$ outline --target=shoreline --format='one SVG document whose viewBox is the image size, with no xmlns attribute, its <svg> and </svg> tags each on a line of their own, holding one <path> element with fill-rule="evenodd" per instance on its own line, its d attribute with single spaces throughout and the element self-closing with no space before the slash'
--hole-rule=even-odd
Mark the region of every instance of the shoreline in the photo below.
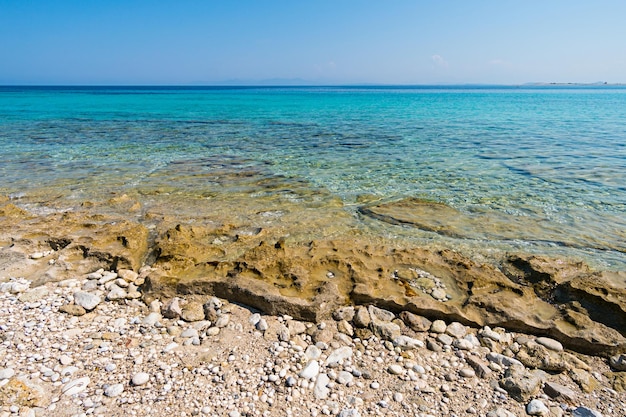
<svg viewBox="0 0 626 417">
<path fill-rule="evenodd" d="M 18 412 L 34 416 L 123 415 L 131 405 L 134 415 L 271 415 L 413 415 L 428 416 L 452 413 L 494 416 L 526 415 L 530 402 L 548 415 L 590 415 L 591 409 L 610 416 L 626 412 L 609 404 L 626 404 L 626 340 L 624 336 L 626 273 L 592 271 L 585 264 L 533 255 L 511 254 L 498 266 L 477 262 L 449 249 L 405 247 L 382 240 L 370 240 L 348 227 L 322 231 L 320 237 L 306 240 L 290 233 L 281 222 L 222 221 L 214 216 L 206 218 L 165 215 L 154 210 L 142 212 L 142 204 L 124 195 L 103 203 L 86 202 L 73 211 L 28 212 L 7 199 L 0 203 L 0 311 L 4 349 L 0 358 L 2 417 Z M 327 358 L 350 349 L 350 355 L 329 366 Z M 132 382 L 135 375 L 148 374 L 147 385 Z M 317 348 L 322 356 L 308 357 L 305 352 Z M 219 399 L 199 401 L 207 391 Z M 310 366 L 314 375 L 302 374 Z"/>
</svg>

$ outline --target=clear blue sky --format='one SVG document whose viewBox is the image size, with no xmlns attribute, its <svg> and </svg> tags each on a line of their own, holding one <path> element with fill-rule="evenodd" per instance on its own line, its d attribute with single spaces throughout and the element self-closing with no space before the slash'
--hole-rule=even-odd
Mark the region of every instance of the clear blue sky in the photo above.
<svg viewBox="0 0 626 417">
<path fill-rule="evenodd" d="M 410 84 L 465 83 L 515 84 L 529 82 L 626 82 L 626 0 L 520 0 L 396 1 L 302 0 L 280 1 L 264 0 L 248 1 L 226 0 L 203 1 L 117 0 L 30 0 L 0 0 L 0 84 L 174 84 L 251 83 L 297 79 L 301 83 L 329 84 L 360 83 Z"/>
</svg>

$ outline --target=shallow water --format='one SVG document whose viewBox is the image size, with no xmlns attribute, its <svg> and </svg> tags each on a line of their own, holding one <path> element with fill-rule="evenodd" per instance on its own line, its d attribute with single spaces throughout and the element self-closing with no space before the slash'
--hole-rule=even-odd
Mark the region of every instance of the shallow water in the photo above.
<svg viewBox="0 0 626 417">
<path fill-rule="evenodd" d="M 582 259 L 600 269 L 626 270 L 626 88 L 580 88 L 372 87 L 260 88 L 38 88 L 0 87 L 0 192 L 11 196 L 22 206 L 53 200 L 68 206 L 87 200 L 101 200 L 124 193 L 138 197 L 146 206 L 168 205 L 172 211 L 191 216 L 199 214 L 252 223 L 259 216 L 290 224 L 289 234 L 329 235 L 350 230 L 396 240 L 451 247 L 471 255 L 491 257 L 506 251 L 527 251 Z M 417 223 L 392 223 L 364 215 L 360 208 L 385 203 L 395 204 L 406 197 L 442 203 L 450 207 L 435 214 L 417 211 L 407 214 L 422 217 Z M 423 222 L 448 222 L 462 233 L 443 233 L 422 227 Z"/>
</svg>

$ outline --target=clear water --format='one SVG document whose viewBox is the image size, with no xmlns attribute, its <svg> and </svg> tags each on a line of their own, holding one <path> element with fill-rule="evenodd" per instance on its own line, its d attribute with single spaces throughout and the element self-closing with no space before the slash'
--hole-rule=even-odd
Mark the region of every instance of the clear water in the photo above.
<svg viewBox="0 0 626 417">
<path fill-rule="evenodd" d="M 234 194 L 252 200 L 278 194 L 292 202 L 314 200 L 320 217 L 324 215 L 325 205 L 341 200 L 343 209 L 363 231 L 395 238 L 442 244 L 470 252 L 521 250 L 578 257 L 602 269 L 626 269 L 626 88 L 539 87 L 519 88 L 436 87 L 196 88 L 87 88 L 0 87 L 0 192 L 27 201 L 29 196 L 60 196 L 70 204 L 122 192 L 153 196 L 160 193 L 231 198 Z M 445 203 L 466 215 L 515 220 L 506 238 L 486 233 L 474 224 L 463 237 L 452 238 L 408 227 L 385 224 L 361 216 L 356 209 L 365 202 L 393 202 L 408 196 Z"/>
</svg>

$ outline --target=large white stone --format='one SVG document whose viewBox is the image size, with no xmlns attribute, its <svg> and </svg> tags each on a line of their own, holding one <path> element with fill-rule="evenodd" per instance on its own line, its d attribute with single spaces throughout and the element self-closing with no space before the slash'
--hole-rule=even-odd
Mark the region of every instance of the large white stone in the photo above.
<svg viewBox="0 0 626 417">
<path fill-rule="evenodd" d="M 71 396 L 79 393 L 85 391 L 87 387 L 90 382 L 90 377 L 83 377 L 78 379 L 71 381 L 64 385 L 62 389 L 62 394 L 69 396 Z"/>
<path fill-rule="evenodd" d="M 74 294 L 74 303 L 84 308 L 88 311 L 93 310 L 96 306 L 102 302 L 101 297 L 95 294 L 87 292 L 79 291 Z"/>
<path fill-rule="evenodd" d="M 139 372 L 139 373 L 134 374 L 131 381 L 133 385 L 138 386 L 144 385 L 145 384 L 149 381 L 150 377 L 151 376 L 147 373 L 143 372 Z"/>
<path fill-rule="evenodd" d="M 333 351 L 328 357 L 325 362 L 326 366 L 331 366 L 340 362 L 348 359 L 352 357 L 353 352 L 351 348 L 347 346 L 343 346 Z"/>
<path fill-rule="evenodd" d="M 322 373 L 317 376 L 314 388 L 314 394 L 317 399 L 326 399 L 330 393 L 330 389 L 327 386 L 330 381 L 330 379 L 326 373 Z"/>
<path fill-rule="evenodd" d="M 318 376 L 320 368 L 320 366 L 317 360 L 312 360 L 305 366 L 299 374 L 299 376 L 306 379 L 313 380 Z"/>
</svg>

